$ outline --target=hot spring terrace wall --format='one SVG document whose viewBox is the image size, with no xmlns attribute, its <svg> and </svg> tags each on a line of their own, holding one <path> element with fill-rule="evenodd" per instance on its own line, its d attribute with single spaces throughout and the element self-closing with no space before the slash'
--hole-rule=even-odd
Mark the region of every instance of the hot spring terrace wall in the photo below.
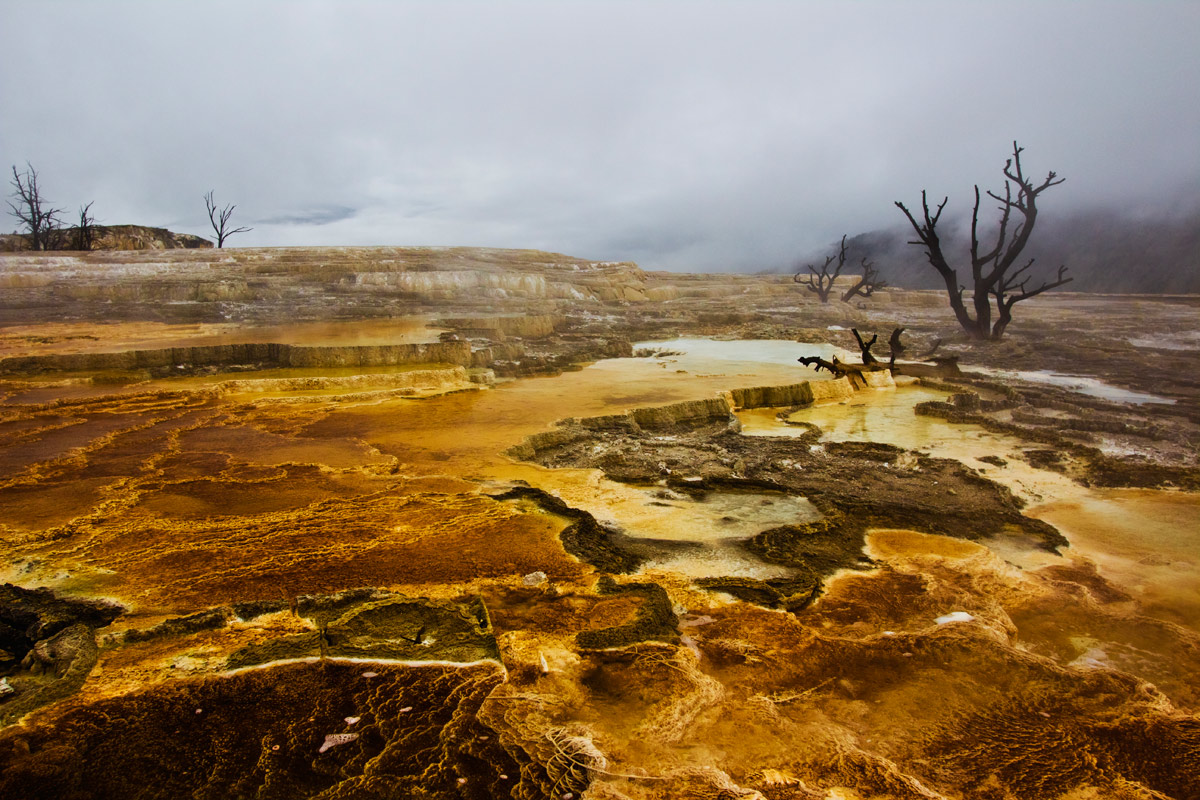
<svg viewBox="0 0 1200 800">
<path fill-rule="evenodd" d="M 45 372 L 80 371 L 130 370 L 170 367 L 175 365 L 214 366 L 245 364 L 261 364 L 276 367 L 322 367 L 377 366 L 440 363 L 469 366 L 471 362 L 470 344 L 466 342 L 441 342 L 436 343 L 335 347 L 301 346 L 272 343 L 258 343 L 126 351 L 109 353 L 84 353 L 0 358 L 0 374 L 33 374 Z"/>
</svg>

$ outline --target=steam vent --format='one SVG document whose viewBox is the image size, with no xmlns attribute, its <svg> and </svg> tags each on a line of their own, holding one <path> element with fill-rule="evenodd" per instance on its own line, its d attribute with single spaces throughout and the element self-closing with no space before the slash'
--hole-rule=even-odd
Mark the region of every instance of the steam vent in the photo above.
<svg viewBox="0 0 1200 800">
<path fill-rule="evenodd" d="M 886 288 L 852 302 L 823 302 L 789 276 L 659 273 L 539 251 L 392 248 L 217 248 L 0 255 L 0 798 L 324 798 L 903 800 L 1194 800 L 1200 793 L 1200 305 L 1196 298 L 1049 293 L 1027 302 L 1001 342 L 974 344 L 957 335 L 944 293 Z M 900 327 L 905 349 L 889 370 L 888 339 Z"/>
</svg>

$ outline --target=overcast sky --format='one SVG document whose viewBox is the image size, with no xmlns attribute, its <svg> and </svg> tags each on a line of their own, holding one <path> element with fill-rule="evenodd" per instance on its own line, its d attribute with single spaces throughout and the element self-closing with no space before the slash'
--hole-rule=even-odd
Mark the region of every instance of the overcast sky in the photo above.
<svg viewBox="0 0 1200 800">
<path fill-rule="evenodd" d="M 0 164 L 35 165 L 46 197 L 69 211 L 90 200 L 101 224 L 137 223 L 210 236 L 202 196 L 212 188 L 219 203 L 237 203 L 234 220 L 255 230 L 229 240 L 232 245 L 466 245 L 537 248 L 602 260 L 635 260 L 644 267 L 694 271 L 780 267 L 841 237 L 904 222 L 892 201 L 919 202 L 922 187 L 968 211 L 974 183 L 995 189 L 1013 138 L 1019 139 L 1027 172 L 1057 171 L 1067 182 L 1043 196 L 1044 215 L 1100 204 L 1150 211 L 1200 192 L 1200 1 L 986 2 L 825 1 L 763 2 L 301 2 L 0 0 Z"/>
</svg>

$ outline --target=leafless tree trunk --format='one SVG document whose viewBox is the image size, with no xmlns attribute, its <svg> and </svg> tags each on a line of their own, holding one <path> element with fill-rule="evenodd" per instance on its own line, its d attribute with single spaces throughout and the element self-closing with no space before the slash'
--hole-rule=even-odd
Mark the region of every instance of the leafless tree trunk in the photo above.
<svg viewBox="0 0 1200 800">
<path fill-rule="evenodd" d="M 999 340 L 1012 319 L 1012 305 L 1072 281 L 1065 277 L 1066 266 L 1059 267 L 1056 277 L 1031 288 L 1028 272 L 1033 263 L 1033 259 L 1014 269 L 1032 233 L 1038 214 L 1037 199 L 1043 191 L 1064 182 L 1052 170 L 1041 184 L 1036 185 L 1024 175 L 1020 159 L 1023 150 L 1014 140 L 1012 157 L 1007 160 L 1003 172 L 1006 179 L 1004 196 L 988 191 L 987 195 L 1000 203 L 1001 216 L 993 247 L 981 250 L 978 227 L 981 197 L 979 187 L 975 185 L 975 200 L 971 228 L 971 309 L 964 298 L 966 287 L 944 255 L 936 227 L 949 198 L 946 198 L 931 212 L 925 191 L 922 192 L 923 219 L 919 222 L 905 205 L 898 201 L 894 204 L 905 214 L 919 239 L 910 243 L 924 247 L 930 263 L 943 278 L 951 306 L 961 327 L 973 338 Z M 996 318 L 993 323 L 992 299 L 996 302 Z"/>
<path fill-rule="evenodd" d="M 209 218 L 217 238 L 217 248 L 223 247 L 225 239 L 232 235 L 253 230 L 252 228 L 246 227 L 230 228 L 230 218 L 237 205 L 228 205 L 219 209 L 215 206 L 214 192 L 210 190 L 204 197 Z"/>
<path fill-rule="evenodd" d="M 842 362 L 835 356 L 831 361 L 818 357 L 801 357 L 796 360 L 804 366 L 812 367 L 818 372 L 823 369 L 827 371 L 835 377 L 840 377 L 846 374 L 847 365 Z"/>
<path fill-rule="evenodd" d="M 866 298 L 870 297 L 876 290 L 884 288 L 888 285 L 886 281 L 880 279 L 878 270 L 864 258 L 861 263 L 863 270 L 862 276 L 841 296 L 842 302 L 848 302 L 856 295 Z"/>
<path fill-rule="evenodd" d="M 858 330 L 852 328 L 851 331 L 855 338 L 859 348 L 862 362 L 860 365 L 850 364 L 839 360 L 836 356 L 829 360 L 818 357 L 802 357 L 797 359 L 799 363 L 819 371 L 825 370 L 835 377 L 846 376 L 864 386 L 868 385 L 863 374 L 867 372 L 873 372 L 894 367 L 896 357 L 905 349 L 899 343 L 902 328 L 895 328 L 889 342 L 892 348 L 890 362 L 886 367 L 871 352 L 871 348 L 878 340 L 878 334 L 873 334 L 869 340 L 865 340 Z"/>
<path fill-rule="evenodd" d="M 90 209 L 94 201 L 80 207 L 78 224 L 73 233 L 73 248 L 82 251 L 90 251 L 94 246 L 96 234 L 94 218 L 90 214 Z"/>
<path fill-rule="evenodd" d="M 850 330 L 854 336 L 859 347 L 863 366 L 872 366 L 879 363 L 870 351 L 872 347 L 878 339 L 878 335 L 874 333 L 869 341 L 865 341 L 855 327 Z"/>
<path fill-rule="evenodd" d="M 826 258 L 824 265 L 819 270 L 811 264 L 807 266 L 809 275 L 802 275 L 798 270 L 794 277 L 794 281 L 803 285 L 810 291 L 816 293 L 822 303 L 828 303 L 835 282 L 845 265 L 846 255 L 845 234 L 842 238 L 839 252 Z M 837 263 L 831 272 L 830 267 L 836 259 Z"/>
<path fill-rule="evenodd" d="M 871 352 L 871 348 L 878 340 L 878 334 L 872 334 L 870 340 L 865 340 L 856 328 L 852 328 L 851 331 L 857 341 L 860 351 L 863 366 L 869 368 L 880 368 L 883 364 Z M 896 360 L 908 349 L 900 340 L 905 328 L 898 327 L 893 329 L 888 341 L 889 349 L 889 356 L 888 369 L 894 369 Z"/>
<path fill-rule="evenodd" d="M 14 187 L 13 200 L 8 201 L 11 215 L 17 218 L 26 229 L 30 238 L 31 250 L 46 250 L 57 244 L 56 232 L 60 225 L 59 216 L 63 210 L 49 207 L 48 202 L 41 196 L 36 170 L 27 162 L 25 172 L 20 173 L 14 165 L 12 169 L 13 179 L 10 184 Z"/>
</svg>

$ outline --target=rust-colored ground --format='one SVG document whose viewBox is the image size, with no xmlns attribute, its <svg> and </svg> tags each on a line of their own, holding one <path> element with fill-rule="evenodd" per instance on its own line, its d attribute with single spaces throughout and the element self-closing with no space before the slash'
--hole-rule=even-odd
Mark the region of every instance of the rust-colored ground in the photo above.
<svg viewBox="0 0 1200 800">
<path fill-rule="evenodd" d="M 817 602 L 785 612 L 702 589 L 663 559 L 609 587 L 557 538 L 572 520 L 527 501 L 501 502 L 490 497 L 522 480 L 646 541 L 689 539 L 688 530 L 671 530 L 671 506 L 689 498 L 615 483 L 595 469 L 555 469 L 512 462 L 503 451 L 562 419 L 710 397 L 719 389 L 793 382 L 810 376 L 778 363 L 688 370 L 662 360 L 637 359 L 426 399 L 319 397 L 305 403 L 150 387 L 10 384 L 0 419 L 0 543 L 4 582 L 122 603 L 128 612 L 95 632 L 94 664 L 66 691 L 0 731 L 0 797 L 262 797 L 769 798 L 1155 799 L 1200 797 L 1200 639 L 1192 589 L 1199 570 L 1185 544 L 1194 494 L 1143 490 L 1086 491 L 1065 475 L 1017 461 L 1023 442 L 996 434 L 954 443 L 955 425 L 927 418 L 902 446 L 940 448 L 1038 506 L 1023 511 L 1060 528 L 1077 545 L 1056 556 L 1018 539 L 975 542 L 922 530 L 875 528 L 865 532 L 864 562 L 828 577 Z M 482 602 L 499 659 L 449 665 L 307 656 L 230 672 L 230 656 L 255 648 L 321 646 L 334 613 L 304 615 L 304 600 L 365 587 L 438 601 Z M 45 656 L 0 660 L 0 668 L 23 693 L 76 680 L 47 644 Z M 742 506 L 696 504 L 678 518 L 719 531 Z M 626 645 L 605 650 L 584 645 L 614 628 L 630 631 Z M 870 479 L 893 486 L 887 472 L 918 461 L 889 458 Z M 882 417 L 892 433 L 908 418 L 891 407 Z M 758 412 L 752 434 L 768 435 L 772 414 Z M 196 617 L 216 607 L 235 609 L 210 624 Z M 1011 467 L 976 460 L 999 448 Z M 1118 547 L 1132 529 L 1144 533 L 1143 545 Z M 140 347 L 160 332 L 127 330 Z M 843 408 L 843 423 L 865 415 L 858 405 Z M 176 331 L 179 342 L 213 332 Z"/>
</svg>

